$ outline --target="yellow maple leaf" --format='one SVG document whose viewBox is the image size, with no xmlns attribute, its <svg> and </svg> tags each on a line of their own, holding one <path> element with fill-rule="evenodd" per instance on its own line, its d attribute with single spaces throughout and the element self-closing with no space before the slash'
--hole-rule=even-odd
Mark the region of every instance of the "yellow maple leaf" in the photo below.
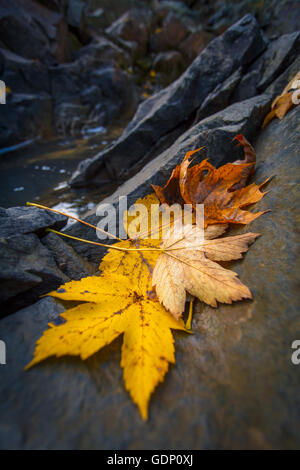
<svg viewBox="0 0 300 470">
<path fill-rule="evenodd" d="M 51 324 L 37 343 L 33 360 L 27 365 L 27 369 L 51 356 L 76 355 L 85 360 L 120 335 L 124 334 L 121 363 L 124 370 L 124 380 L 126 388 L 139 408 L 143 418 L 147 420 L 149 399 L 157 384 L 163 380 L 170 363 L 175 363 L 174 340 L 170 329 L 186 330 L 182 321 L 177 322 L 158 301 L 152 287 L 151 274 L 159 253 L 158 251 L 138 251 L 122 252 L 111 249 L 101 262 L 100 269 L 104 273 L 100 276 L 92 276 L 67 283 L 48 295 L 64 300 L 85 302 L 67 311 L 61 315 L 67 322 L 58 326 Z M 159 246 L 161 239 L 140 238 L 135 240 L 125 240 L 113 246 L 124 248 L 154 248 Z M 142 203 L 149 209 L 152 204 L 159 204 L 156 196 L 151 194 L 135 203 Z M 134 218 L 129 212 L 125 229 Z M 147 231 L 143 237 L 149 236 Z"/>
<path fill-rule="evenodd" d="M 136 201 L 135 205 L 143 204 L 146 210 L 138 220 L 139 227 L 150 226 L 150 230 L 138 232 L 138 237 L 115 243 L 103 259 L 100 265 L 101 275 L 88 277 L 67 283 L 49 294 L 59 299 L 83 302 L 79 305 L 66 311 L 61 316 L 67 321 L 60 325 L 49 324 L 50 327 L 37 342 L 33 360 L 28 364 L 27 369 L 51 356 L 75 355 L 85 360 L 122 334 L 124 335 L 122 348 L 121 365 L 124 370 L 124 380 L 126 388 L 139 408 L 143 419 L 147 419 L 150 396 L 159 382 L 163 381 L 170 363 L 175 363 L 174 341 L 171 329 L 186 331 L 182 320 L 174 318 L 158 300 L 152 286 L 152 273 L 159 257 L 168 256 L 172 257 L 172 252 L 166 254 L 170 243 L 166 242 L 165 253 L 161 254 L 160 246 L 162 239 L 169 227 L 162 224 L 152 226 L 150 206 L 160 204 L 155 194 L 151 194 Z M 206 229 L 205 235 L 207 255 L 215 248 L 207 241 L 222 234 L 227 227 L 216 225 L 212 225 Z M 131 224 L 136 220 L 136 214 L 129 211 L 124 217 L 124 225 L 129 237 Z M 242 243 L 238 248 L 235 258 L 246 249 Z M 226 252 L 226 246 L 221 246 L 220 252 Z M 249 291 L 244 285 L 246 298 Z M 229 278 L 236 278 L 235 272 Z M 114 248 L 122 249 L 127 251 L 118 251 Z M 189 251 L 183 255 L 189 257 Z M 157 233 L 157 238 L 150 237 Z M 193 289 L 188 289 L 194 294 Z"/>
<path fill-rule="evenodd" d="M 170 328 L 186 331 L 183 322 L 177 322 L 164 308 L 157 300 L 151 299 L 151 292 L 146 290 L 149 286 L 149 279 L 141 269 L 136 273 L 136 284 L 127 276 L 115 274 L 88 277 L 78 281 L 71 281 L 49 295 L 65 300 L 75 300 L 85 302 L 67 311 L 61 315 L 67 322 L 57 326 L 50 323 L 49 328 L 37 342 L 33 360 L 28 364 L 27 368 L 51 356 L 75 355 L 84 360 L 91 356 L 120 335 L 124 334 L 121 365 L 124 369 L 124 380 L 126 388 L 139 408 L 143 418 L 147 420 L 149 399 L 157 384 L 162 381 L 168 369 L 169 363 L 175 363 L 174 340 Z"/>
<path fill-rule="evenodd" d="M 107 254 L 103 258 L 99 268 L 104 273 L 117 273 L 121 272 L 134 282 L 136 278 L 136 271 L 140 271 L 145 283 L 148 282 L 147 289 L 152 289 L 151 284 L 151 275 L 157 259 L 159 255 L 159 251 L 128 251 L 121 252 L 114 249 L 109 249 Z M 113 244 L 114 247 L 136 249 L 149 248 L 159 248 L 162 237 L 162 229 L 158 226 L 153 227 L 153 230 L 151 231 L 151 205 L 159 205 L 159 201 L 154 193 L 152 193 L 143 198 L 138 199 L 134 205 L 143 204 L 146 210 L 148 220 L 143 224 L 143 218 L 140 219 L 140 223 L 150 228 L 150 229 L 140 233 L 138 238 L 131 240 L 126 240 Z M 131 223 L 136 217 L 127 211 L 124 215 L 124 226 L 127 234 Z M 156 233 L 158 233 L 158 238 L 152 238 Z"/>
</svg>

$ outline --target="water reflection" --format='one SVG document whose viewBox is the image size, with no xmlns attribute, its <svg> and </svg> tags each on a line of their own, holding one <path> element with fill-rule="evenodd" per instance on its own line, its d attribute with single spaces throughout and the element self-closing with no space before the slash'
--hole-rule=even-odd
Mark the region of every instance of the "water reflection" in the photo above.
<svg viewBox="0 0 300 470">
<path fill-rule="evenodd" d="M 115 189 L 115 185 L 109 185 L 101 188 L 71 189 L 67 182 L 81 160 L 90 158 L 110 144 L 120 136 L 127 122 L 120 122 L 107 129 L 101 126 L 90 128 L 85 128 L 81 138 L 57 138 L 46 141 L 37 140 L 30 142 L 25 146 L 17 146 L 8 153 L 2 154 L 0 160 L 0 207 L 8 207 L 25 205 L 27 201 L 36 202 L 50 206 L 77 216 L 81 216 L 87 211 L 91 209 L 111 192 Z"/>
</svg>

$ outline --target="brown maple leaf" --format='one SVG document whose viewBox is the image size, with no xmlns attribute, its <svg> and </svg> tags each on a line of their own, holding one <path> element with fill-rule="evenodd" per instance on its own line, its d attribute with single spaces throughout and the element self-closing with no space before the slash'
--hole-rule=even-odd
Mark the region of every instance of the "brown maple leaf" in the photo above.
<svg viewBox="0 0 300 470">
<path fill-rule="evenodd" d="M 205 159 L 200 163 L 190 168 L 191 160 L 192 155 L 200 149 L 188 152 L 180 165 L 176 167 L 164 188 L 152 185 L 161 203 L 166 203 L 170 205 L 176 202 L 182 205 L 185 204 L 204 204 L 204 208 L 205 226 L 212 224 L 247 224 L 267 211 L 254 213 L 244 210 L 244 208 L 259 201 L 265 194 L 260 189 L 268 180 L 259 185 L 253 183 L 247 186 L 245 186 L 250 175 L 253 174 L 256 158 L 255 151 L 249 142 L 240 134 L 234 138 L 244 147 L 245 159 L 226 164 L 217 169 Z"/>
</svg>

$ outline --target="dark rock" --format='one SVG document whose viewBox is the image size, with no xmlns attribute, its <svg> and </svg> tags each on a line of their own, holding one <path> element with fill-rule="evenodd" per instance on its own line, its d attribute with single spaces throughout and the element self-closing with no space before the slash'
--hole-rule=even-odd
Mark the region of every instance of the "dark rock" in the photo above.
<svg viewBox="0 0 300 470">
<path fill-rule="evenodd" d="M 38 61 L 27 59 L 2 48 L 0 49 L 0 53 L 3 58 L 4 63 L 2 77 L 7 86 L 11 89 L 13 93 L 28 93 L 32 94 L 41 93 L 50 93 L 50 86 L 49 75 L 47 67 Z"/>
<path fill-rule="evenodd" d="M 79 256 L 70 245 L 64 242 L 62 238 L 53 233 L 50 233 L 42 239 L 42 243 L 50 250 L 55 260 L 57 265 L 62 272 L 72 280 L 78 280 L 85 276 L 88 276 L 95 273 L 95 267 Z"/>
<path fill-rule="evenodd" d="M 82 80 L 81 73 L 82 71 L 80 65 L 82 64 L 78 61 L 68 64 L 61 64 L 57 66 L 49 68 L 51 83 L 52 95 L 55 102 L 59 104 L 63 102 L 67 102 L 75 104 L 80 104 L 80 99 L 79 95 L 82 90 Z"/>
<path fill-rule="evenodd" d="M 107 34 L 112 37 L 117 37 L 123 39 L 124 41 L 137 43 L 138 47 L 138 54 L 141 55 L 145 54 L 152 22 L 152 11 L 148 9 L 140 8 L 135 8 L 130 10 L 113 23 L 110 27 L 105 30 Z"/>
<path fill-rule="evenodd" d="M 36 95 L 28 94 L 19 94 L 13 93 L 11 99 L 10 96 L 5 106 L 5 114 L 1 114 L 0 119 L 0 143 L 1 147 L 13 145 L 21 141 L 40 136 L 45 138 L 49 137 L 53 134 L 52 117 L 52 101 L 50 95 L 46 94 L 40 94 Z"/>
<path fill-rule="evenodd" d="M 236 101 L 249 98 L 264 91 L 280 74 L 284 72 L 289 65 L 293 62 L 300 53 L 300 32 L 293 33 L 284 35 L 275 40 L 271 41 L 265 52 L 251 65 L 241 81 L 234 94 L 233 101 Z"/>
<path fill-rule="evenodd" d="M 136 7 L 147 6 L 147 2 L 143 2 L 140 0 L 91 0 L 86 7 L 86 17 L 89 28 L 94 30 L 96 33 L 100 29 L 104 29 L 109 26 L 122 15 L 130 9 Z"/>
<path fill-rule="evenodd" d="M 259 92 L 264 91 L 275 79 L 281 73 L 293 62 L 300 53 L 300 31 L 291 34 L 287 34 L 271 42 L 267 50 L 263 55 L 259 62 L 263 62 L 263 73 L 257 88 Z M 260 63 L 258 64 L 254 64 L 254 67 L 260 67 Z"/>
<path fill-rule="evenodd" d="M 67 26 L 62 15 L 46 8 L 30 0 L 11 0 L 8 4 L 5 0 L 1 0 L 0 5 L 0 15 L 1 25 L 0 40 L 8 49 L 17 54 L 29 59 L 40 60 L 47 63 L 56 62 L 64 62 L 71 59 L 71 51 L 69 42 Z"/>
<path fill-rule="evenodd" d="M 232 98 L 232 102 L 242 101 L 251 98 L 257 94 L 257 86 L 260 79 L 261 73 L 259 70 L 255 69 L 243 76 L 233 94 Z"/>
<path fill-rule="evenodd" d="M 145 55 L 141 55 L 139 51 L 139 46 L 137 42 L 131 41 L 126 41 L 116 36 L 115 36 L 110 38 L 113 39 L 113 40 L 118 46 L 129 54 L 130 60 L 132 64 L 137 62 L 145 57 Z"/>
<path fill-rule="evenodd" d="M 267 89 L 266 92 L 267 92 L 273 96 L 274 98 L 282 93 L 283 90 L 286 86 L 296 75 L 299 72 L 300 68 L 300 56 L 299 56 Z"/>
<path fill-rule="evenodd" d="M 217 166 L 243 157 L 235 148 L 232 142 L 234 136 L 242 132 L 250 142 L 260 127 L 263 119 L 268 111 L 272 97 L 268 93 L 243 102 L 237 103 L 214 115 L 196 124 L 185 132 L 166 150 L 147 164 L 140 172 L 126 182 L 111 196 L 106 199 L 101 203 L 114 203 L 118 211 L 119 196 L 128 196 L 128 207 L 135 202 L 139 197 L 143 197 L 151 192 L 151 184 L 165 185 L 173 169 L 183 158 L 186 152 L 203 146 L 207 149 L 199 154 L 200 158 L 208 158 L 211 163 Z M 100 259 L 104 252 L 102 248 L 70 240 L 70 243 L 78 253 L 91 261 Z M 66 230 L 67 234 L 95 241 L 98 241 L 95 230 L 77 223 Z M 87 217 L 87 221 L 96 226 L 100 219 L 95 213 Z"/>
<path fill-rule="evenodd" d="M 114 62 L 110 61 L 101 62 L 89 52 L 81 56 L 71 64 L 64 64 L 50 68 L 51 79 L 54 101 L 54 121 L 58 132 L 64 135 L 78 135 L 84 127 L 106 125 L 118 116 L 132 116 L 137 106 L 137 99 L 136 88 L 131 77 Z"/>
<path fill-rule="evenodd" d="M 62 102 L 55 107 L 55 128 L 57 133 L 63 136 L 67 136 L 80 137 L 83 128 L 87 122 L 88 118 L 88 106 L 79 104 L 67 103 Z M 102 116 L 98 116 L 98 120 L 97 124 L 102 125 L 105 119 L 105 115 L 103 112 Z"/>
<path fill-rule="evenodd" d="M 38 28 L 37 25 L 32 24 L 27 20 L 24 12 L 18 8 L 18 4 L 12 0 L 8 8 L 7 2 L 2 1 L 0 5 L 1 34 L 0 37 L 1 42 L 12 51 L 27 58 L 33 59 L 40 58 L 42 53 L 43 57 L 47 48 L 47 39 Z M 23 40 L 26 36 L 26 41 Z"/>
<path fill-rule="evenodd" d="M 54 11 L 62 12 L 63 13 L 64 12 L 69 1 L 70 0 L 38 0 L 38 4 L 39 3 Z"/>
<path fill-rule="evenodd" d="M 195 121 L 197 122 L 201 120 L 205 117 L 213 114 L 218 112 L 226 107 L 229 103 L 232 95 L 235 89 L 239 83 L 241 79 L 242 75 L 242 68 L 240 67 L 229 77 L 222 83 L 219 84 L 207 97 L 202 104 L 197 113 Z"/>
<path fill-rule="evenodd" d="M 174 14 L 179 18 L 183 19 L 185 22 L 190 24 L 193 20 L 200 21 L 202 16 L 198 12 L 188 7 L 187 2 L 183 2 L 179 0 L 158 0 L 156 3 L 156 0 L 154 2 L 154 8 L 158 18 L 158 22 L 162 22 L 171 11 Z"/>
<path fill-rule="evenodd" d="M 102 97 L 100 89 L 95 85 L 93 85 L 88 88 L 86 88 L 82 91 L 80 95 L 80 99 L 84 106 L 85 105 L 86 105 L 90 107 L 96 103 L 100 103 Z"/>
<path fill-rule="evenodd" d="M 140 105 L 135 116 L 115 145 L 106 151 L 100 153 L 88 162 L 83 162 L 74 174 L 71 180 L 71 186 L 83 186 L 93 181 L 101 184 L 101 171 L 106 164 L 109 168 L 112 178 L 118 179 L 125 168 L 129 168 L 147 155 L 158 140 L 169 132 L 188 119 L 196 110 L 211 91 L 220 83 L 227 79 L 238 66 L 249 64 L 265 47 L 265 40 L 255 20 L 251 15 L 247 15 L 239 22 L 232 27 L 221 36 L 212 41 L 178 80 Z"/>
<path fill-rule="evenodd" d="M 300 417 L 299 398 L 300 377 L 291 361 L 293 341 L 300 337 L 299 318 L 299 273 L 293 268 L 298 251 L 298 237 L 295 226 L 298 209 L 299 194 L 294 176 L 299 164 L 298 156 L 300 107 L 296 107 L 282 120 L 274 120 L 259 136 L 255 146 L 258 158 L 255 182 L 260 182 L 272 174 L 276 175 L 269 185 L 270 193 L 256 205 L 255 210 L 273 209 L 271 213 L 266 214 L 241 231 L 254 231 L 262 234 L 242 260 L 232 266 L 252 291 L 255 300 L 239 302 L 214 309 L 198 304 L 195 309 L 192 336 L 175 332 L 176 365 L 170 368 L 165 381 L 156 390 L 151 400 L 149 421 L 144 423 L 124 387 L 120 365 L 120 339 L 84 362 L 77 358 L 64 358 L 49 360 L 27 372 L 23 368 L 32 358 L 35 342 L 47 327 L 48 322 L 59 318 L 62 308 L 51 299 L 45 299 L 30 307 L 2 320 L 0 324 L 0 338 L 7 343 L 7 365 L 1 367 L 0 396 L 0 446 L 4 449 L 146 449 L 297 449 L 300 445 L 298 424 Z"/>
<path fill-rule="evenodd" d="M 179 50 L 183 53 L 186 59 L 188 65 L 203 51 L 208 44 L 213 38 L 214 36 L 210 33 L 206 31 L 200 30 L 194 32 L 181 42 L 179 46 Z"/>
<path fill-rule="evenodd" d="M 104 104 L 107 109 L 107 121 L 111 120 L 118 115 L 122 114 L 129 116 L 133 114 L 136 108 L 137 104 L 136 89 L 130 76 L 124 71 L 115 66 L 107 66 L 93 71 L 90 76 L 90 83 L 99 87 L 103 97 Z"/>
<path fill-rule="evenodd" d="M 168 85 L 180 76 L 185 69 L 183 56 L 180 52 L 176 51 L 170 51 L 168 52 L 162 52 L 157 55 L 153 63 L 153 67 L 157 73 L 158 72 L 162 74 L 162 85 Z"/>
<path fill-rule="evenodd" d="M 40 242 L 38 236 L 45 234 L 45 228 L 51 228 L 59 230 L 66 224 L 67 218 L 58 214 L 50 213 L 34 207 L 16 207 L 7 209 L 0 208 L 0 262 L 1 290 L 0 294 L 1 310 L 1 316 L 17 310 L 37 300 L 41 296 L 70 279 L 59 270 L 52 255 Z"/>
<path fill-rule="evenodd" d="M 50 228 L 58 230 L 62 229 L 67 224 L 67 219 L 65 216 L 34 207 L 13 207 L 8 209 L 0 208 L 0 238 L 6 238 L 12 236 L 34 232 L 39 235 L 45 234 L 45 229 Z"/>
<path fill-rule="evenodd" d="M 0 296 L 1 306 L 1 316 L 11 313 L 38 300 L 40 296 L 56 288 L 70 279 L 58 269 L 53 257 L 46 247 L 41 244 L 37 235 L 33 234 L 17 234 L 6 238 L 2 237 L 0 240 L 0 266 L 1 288 Z"/>
<path fill-rule="evenodd" d="M 78 57 L 85 57 L 92 56 L 93 59 L 92 66 L 95 67 L 107 62 L 114 62 L 121 66 L 127 67 L 131 65 L 131 56 L 126 49 L 120 47 L 111 41 L 104 37 L 97 37 L 97 40 L 95 40 L 88 45 L 81 48 L 78 52 Z M 88 65 L 91 66 L 91 64 Z"/>
<path fill-rule="evenodd" d="M 260 25 L 270 37 L 276 34 L 283 34 L 292 32 L 300 29 L 300 6 L 298 0 L 262 0 L 258 2 L 251 0 L 242 0 L 238 1 L 232 0 L 217 0 L 212 2 L 208 2 L 201 0 L 196 0 L 193 4 L 193 10 L 199 12 L 201 18 L 210 28 L 213 32 L 219 34 L 245 14 L 248 13 L 254 14 Z"/>
<path fill-rule="evenodd" d="M 84 29 L 85 15 L 85 2 L 82 0 L 68 0 L 67 16 L 67 20 L 68 24 L 72 26 L 80 29 Z"/>
<path fill-rule="evenodd" d="M 184 21 L 176 16 L 173 12 L 169 12 L 163 22 L 162 27 L 157 29 L 152 35 L 150 39 L 150 46 L 152 51 L 157 52 L 161 52 L 175 49 L 183 40 L 188 34 L 188 29 L 185 25 Z"/>
</svg>

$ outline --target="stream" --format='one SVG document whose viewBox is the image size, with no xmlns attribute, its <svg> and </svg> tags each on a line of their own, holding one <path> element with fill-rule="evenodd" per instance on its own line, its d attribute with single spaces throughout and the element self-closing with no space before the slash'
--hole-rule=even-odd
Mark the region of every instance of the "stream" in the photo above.
<svg viewBox="0 0 300 470">
<path fill-rule="evenodd" d="M 81 217 L 88 211 L 92 209 L 105 197 L 116 189 L 117 185 L 113 183 L 100 188 L 90 188 L 74 189 L 69 186 L 68 181 L 80 162 L 84 159 L 92 157 L 116 140 L 123 132 L 126 123 L 119 122 L 106 129 L 102 127 L 88 130 L 81 138 L 55 138 L 45 141 L 37 140 L 23 147 L 13 150 L 3 149 L 0 158 L 0 206 L 5 208 L 26 205 L 27 201 L 46 205 L 74 216 Z"/>
</svg>

